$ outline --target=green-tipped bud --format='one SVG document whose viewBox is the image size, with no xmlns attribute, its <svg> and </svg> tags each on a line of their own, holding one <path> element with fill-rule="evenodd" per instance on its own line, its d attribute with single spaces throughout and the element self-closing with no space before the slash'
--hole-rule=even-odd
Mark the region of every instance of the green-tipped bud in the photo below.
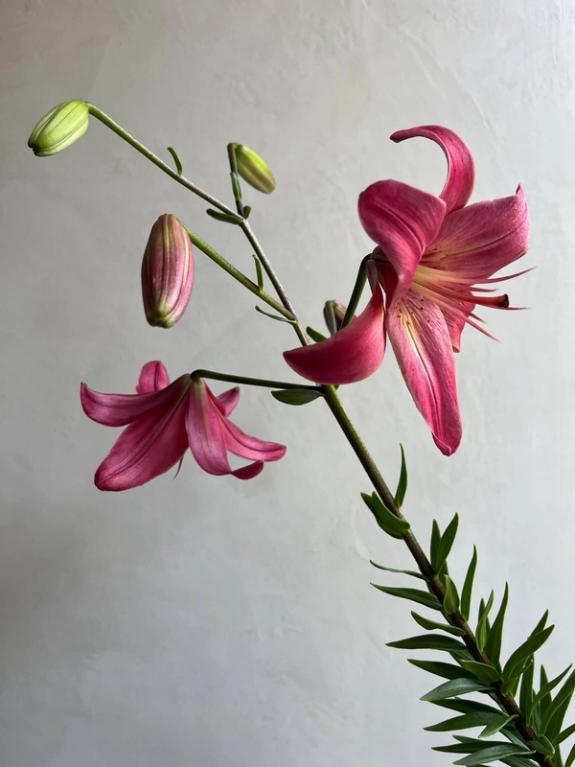
<svg viewBox="0 0 575 767">
<path fill-rule="evenodd" d="M 238 173 L 246 182 L 259 191 L 268 194 L 274 191 L 276 184 L 274 177 L 267 163 L 253 150 L 246 146 L 239 144 L 235 144 L 234 148 Z"/>
<path fill-rule="evenodd" d="M 50 156 L 62 151 L 76 141 L 86 132 L 89 122 L 89 109 L 86 102 L 79 100 L 69 100 L 58 105 L 41 118 L 34 128 L 28 140 L 28 145 L 37 156 Z"/>
</svg>

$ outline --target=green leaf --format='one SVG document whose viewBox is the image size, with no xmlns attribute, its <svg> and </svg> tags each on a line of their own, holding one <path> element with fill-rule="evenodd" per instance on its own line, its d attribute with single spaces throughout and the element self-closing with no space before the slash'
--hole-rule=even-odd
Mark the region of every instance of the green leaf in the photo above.
<svg viewBox="0 0 575 767">
<path fill-rule="evenodd" d="M 321 392 L 308 389 L 285 389 L 281 390 L 272 390 L 271 395 L 278 401 L 284 404 L 299 406 L 307 404 L 322 396 Z"/>
<path fill-rule="evenodd" d="M 445 594 L 443 602 L 443 606 L 444 610 L 447 615 L 452 615 L 457 612 L 459 605 L 459 597 L 455 585 L 449 576 L 446 573 L 443 578 L 445 589 Z"/>
<path fill-rule="evenodd" d="M 280 315 L 277 315 L 266 311 L 260 307 L 256 305 L 255 310 L 259 313 L 265 316 L 274 320 L 286 323 L 294 326 L 294 321 Z"/>
<path fill-rule="evenodd" d="M 311 326 L 307 326 L 306 329 L 307 334 L 311 337 L 314 342 L 320 342 L 326 340 L 326 336 L 313 328 Z"/>
<path fill-rule="evenodd" d="M 472 558 L 468 567 L 461 596 L 460 610 L 465 620 L 469 620 L 473 584 L 477 563 L 477 551 L 474 545 Z"/>
<path fill-rule="evenodd" d="M 481 692 L 488 689 L 484 684 L 474 679 L 470 679 L 466 677 L 459 678 L 450 680 L 440 685 L 421 697 L 421 701 L 433 702 L 462 695 L 473 692 Z"/>
<path fill-rule="evenodd" d="M 566 759 L 564 767 L 571 767 L 571 766 L 575 760 L 575 744 L 571 749 Z"/>
<path fill-rule="evenodd" d="M 480 734 L 479 737 L 482 739 L 490 737 L 505 728 L 511 721 L 515 719 L 517 715 L 512 715 L 502 714 L 499 720 L 494 720 L 491 724 L 486 726 Z"/>
<path fill-rule="evenodd" d="M 446 528 L 437 545 L 435 556 L 435 561 L 432 560 L 433 567 L 437 573 L 441 572 L 451 550 L 457 532 L 459 520 L 457 512 Z"/>
<path fill-rule="evenodd" d="M 500 709 L 476 701 L 456 698 L 454 699 L 448 699 L 440 701 L 435 701 L 434 704 L 440 707 L 466 714 L 469 713 L 483 713 L 498 716 L 502 713 Z"/>
<path fill-rule="evenodd" d="M 552 625 L 536 633 L 530 635 L 527 640 L 514 651 L 505 665 L 502 674 L 505 688 L 509 689 L 515 680 L 519 677 L 528 658 L 536 652 L 545 642 L 553 631 L 554 626 Z"/>
<path fill-rule="evenodd" d="M 493 741 L 491 742 L 483 740 L 466 739 L 463 741 L 444 746 L 432 747 L 432 750 L 447 753 L 472 753 L 485 748 L 488 746 L 509 745 L 507 741 Z"/>
<path fill-rule="evenodd" d="M 422 574 L 416 571 L 409 570 L 405 570 L 384 566 L 377 563 L 372 560 L 369 560 L 371 565 L 378 569 L 383 571 L 401 574 L 405 574 L 418 579 L 426 581 L 426 578 Z"/>
<path fill-rule="evenodd" d="M 488 616 L 493 604 L 494 598 L 494 592 L 492 591 L 486 604 L 483 600 L 481 600 L 478 615 L 478 621 L 476 631 L 476 640 L 480 651 L 484 650 L 486 640 L 488 631 Z"/>
<path fill-rule="evenodd" d="M 367 493 L 361 493 L 361 497 L 372 512 L 380 528 L 392 537 L 400 539 L 409 531 L 410 526 L 407 520 L 399 518 L 388 509 L 377 494 L 374 491 L 371 495 Z"/>
<path fill-rule="evenodd" d="M 179 157 L 176 151 L 173 147 L 169 146 L 168 145 L 167 150 L 172 157 L 176 168 L 177 173 L 181 176 L 183 171 L 183 167 Z"/>
<path fill-rule="evenodd" d="M 545 626 L 546 625 L 549 613 L 547 609 L 542 616 L 542 617 L 534 629 L 532 633 L 533 634 L 539 633 Z"/>
<path fill-rule="evenodd" d="M 462 666 L 480 680 L 486 684 L 491 684 L 499 679 L 499 673 L 493 666 L 473 660 L 468 661 L 462 660 L 461 662 Z"/>
<path fill-rule="evenodd" d="M 492 626 L 488 634 L 485 644 L 485 653 L 496 666 L 499 661 L 501 648 L 502 634 L 505 615 L 508 603 L 509 592 L 508 585 L 506 582 L 504 593 L 500 607 Z"/>
<path fill-rule="evenodd" d="M 575 733 L 575 724 L 572 724 L 560 733 L 558 737 L 555 740 L 555 745 L 559 745 L 568 738 Z"/>
<path fill-rule="evenodd" d="M 517 756 L 528 755 L 532 753 L 515 745 L 510 743 L 505 745 L 495 746 L 489 746 L 484 749 L 479 750 L 460 759 L 454 762 L 455 765 L 463 765 L 466 767 L 474 767 L 482 765 L 508 757 Z"/>
<path fill-rule="evenodd" d="M 440 603 L 434 595 L 422 590 L 407 588 L 397 588 L 378 585 L 371 583 L 376 589 L 392 596 L 413 601 L 435 610 L 440 610 Z"/>
<path fill-rule="evenodd" d="M 430 547 L 430 558 L 432 566 L 435 572 L 438 572 L 436 565 L 441 538 L 441 534 L 439 526 L 436 520 L 433 520 L 432 525 L 432 529 Z"/>
<path fill-rule="evenodd" d="M 540 689 L 534 697 L 532 703 L 532 707 L 533 709 L 540 704 L 544 711 L 548 709 L 551 704 L 551 698 L 550 694 L 555 687 L 559 684 L 571 668 L 571 663 L 567 668 L 556 677 L 553 680 L 547 681 L 544 667 L 542 667 L 542 683 Z"/>
<path fill-rule="evenodd" d="M 451 652 L 462 649 L 461 643 L 449 637 L 438 634 L 425 634 L 387 643 L 387 646 L 400 649 L 427 649 Z"/>
<path fill-rule="evenodd" d="M 531 748 L 537 752 L 546 756 L 554 756 L 555 752 L 555 749 L 552 743 L 543 735 L 539 735 L 538 737 L 529 741 L 528 744 Z"/>
<path fill-rule="evenodd" d="M 400 444 L 401 456 L 401 463 L 400 474 L 395 494 L 395 501 L 398 508 L 402 507 L 407 489 L 408 482 L 408 478 L 405 455 L 403 445 Z"/>
<path fill-rule="evenodd" d="M 528 722 L 529 722 L 534 703 L 533 692 L 534 661 L 533 659 L 523 672 L 521 680 L 519 704 L 522 712 L 525 716 Z"/>
<path fill-rule="evenodd" d="M 552 740 L 559 734 L 561 727 L 575 688 L 575 671 L 567 679 L 557 694 L 550 707 L 546 710 L 542 719 L 541 728 L 545 735 Z"/>
<path fill-rule="evenodd" d="M 227 223 L 239 225 L 243 221 L 240 217 L 234 214 L 229 214 L 225 213 L 209 208 L 205 211 L 208 215 L 216 220 Z"/>
<path fill-rule="evenodd" d="M 433 621 L 412 611 L 411 614 L 414 620 L 423 628 L 429 630 L 434 630 L 436 629 L 441 630 L 456 636 L 464 636 L 465 632 L 458 627 L 438 622 Z"/>
<path fill-rule="evenodd" d="M 440 662 L 415 659 L 408 659 L 408 662 L 418 668 L 443 678 L 450 679 L 460 678 L 462 675 L 462 669 L 458 666 L 451 664 Z"/>
<path fill-rule="evenodd" d="M 259 258 L 254 254 L 252 254 L 255 263 L 257 284 L 260 291 L 264 289 L 264 280 L 262 266 Z"/>
<path fill-rule="evenodd" d="M 497 711 L 493 713 L 487 712 L 481 712 L 477 711 L 464 714 L 424 728 L 426 731 L 437 732 L 444 732 L 468 729 L 472 728 L 488 726 L 495 721 L 499 721 L 502 712 Z"/>
</svg>

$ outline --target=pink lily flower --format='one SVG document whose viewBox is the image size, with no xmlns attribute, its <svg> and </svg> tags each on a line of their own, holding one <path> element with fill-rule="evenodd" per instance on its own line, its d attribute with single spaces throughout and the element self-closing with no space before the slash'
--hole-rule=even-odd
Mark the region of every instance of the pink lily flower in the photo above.
<svg viewBox="0 0 575 767">
<path fill-rule="evenodd" d="M 525 254 L 528 240 L 528 213 L 524 195 L 520 186 L 513 196 L 467 205 L 474 183 L 474 164 L 469 149 L 454 132 L 439 126 L 423 126 L 391 134 L 394 142 L 417 136 L 426 137 L 436 142 L 443 150 L 448 162 L 447 180 L 439 197 L 395 180 L 379 181 L 368 187 L 359 197 L 359 215 L 366 233 L 377 243 L 372 262 L 377 270 L 377 280 L 386 294 L 386 312 L 383 332 L 388 334 L 405 380 L 415 402 L 431 429 L 434 440 L 444 454 L 451 455 L 461 442 L 461 427 L 453 351 L 459 351 L 462 331 L 466 323 L 487 334 L 474 311 L 476 305 L 502 309 L 510 309 L 508 295 L 490 295 L 491 289 L 480 286 L 512 278 L 524 272 L 500 278 L 491 278 L 494 273 Z M 299 374 L 321 383 L 344 383 L 348 380 L 318 380 L 300 365 Z M 337 336 L 310 347 L 307 356 L 320 353 L 319 347 L 332 341 Z M 295 351 L 285 355 L 292 368 Z"/>
<path fill-rule="evenodd" d="M 81 401 L 84 412 L 94 421 L 109 426 L 127 426 L 97 470 L 94 483 L 101 490 L 121 491 L 138 486 L 167 471 L 182 459 L 188 447 L 201 468 L 209 474 L 220 475 L 230 474 L 240 479 L 250 479 L 261 472 L 265 462 L 280 460 L 287 449 L 281 444 L 264 441 L 246 434 L 230 421 L 229 417 L 239 401 L 239 388 L 235 387 L 218 396 L 213 393 L 204 381 L 187 374 L 181 376 L 171 383 L 164 365 L 158 361 L 151 361 L 143 366 L 136 389 L 137 394 L 111 394 L 94 391 L 85 384 L 81 384 Z M 228 459 L 228 452 L 247 459 L 252 462 L 233 471 Z"/>
</svg>

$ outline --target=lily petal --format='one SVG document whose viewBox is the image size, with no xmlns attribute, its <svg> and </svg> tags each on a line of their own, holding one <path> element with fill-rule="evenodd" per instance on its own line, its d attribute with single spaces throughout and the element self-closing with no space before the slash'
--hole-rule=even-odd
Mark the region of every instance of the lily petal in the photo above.
<svg viewBox="0 0 575 767">
<path fill-rule="evenodd" d="M 192 385 L 186 417 L 186 427 L 190 449 L 200 467 L 210 474 L 217 475 L 223 475 L 231 473 L 231 468 L 228 461 L 223 431 L 222 414 L 219 408 L 212 400 L 210 391 L 203 380 L 195 380 Z"/>
<path fill-rule="evenodd" d="M 264 467 L 264 463 L 261 461 L 257 461 L 252 463 L 233 471 L 232 475 L 239 479 L 246 480 L 250 479 L 260 474 Z"/>
<path fill-rule="evenodd" d="M 281 444 L 262 440 L 245 433 L 236 425 L 228 420 L 223 423 L 224 429 L 224 437 L 227 449 L 235 455 L 253 460 L 266 462 L 271 461 L 276 461 L 282 458 L 286 452 L 286 447 Z"/>
<path fill-rule="evenodd" d="M 365 379 L 377 370 L 383 360 L 385 345 L 385 337 L 383 329 L 384 308 L 381 288 L 376 284 L 372 297 L 363 312 L 352 320 L 346 327 L 327 339 L 306 347 L 300 347 L 284 352 L 284 358 L 289 366 L 300 375 L 309 380 L 322 384 L 341 384 L 350 383 Z"/>
<path fill-rule="evenodd" d="M 454 360 L 448 328 L 441 310 L 432 302 L 420 296 L 409 293 L 404 299 L 395 303 L 387 315 L 387 330 L 405 381 L 418 408 L 432 430 L 434 440 L 443 454 L 450 455 L 457 449 L 461 438 L 461 426 L 457 394 Z"/>
<path fill-rule="evenodd" d="M 439 260 L 438 269 L 456 272 L 462 276 L 469 276 L 477 281 L 492 274 L 522 256 L 527 251 L 529 230 L 529 221 L 526 200 L 522 188 L 518 187 L 516 195 L 477 203 L 456 211 L 447 216 L 436 240 L 426 254 L 425 261 L 436 256 Z"/>
<path fill-rule="evenodd" d="M 224 392 L 215 398 L 221 411 L 224 416 L 229 416 L 238 404 L 240 396 L 240 388 L 236 386 Z"/>
<path fill-rule="evenodd" d="M 169 376 L 165 367 L 160 361 L 150 361 L 143 366 L 140 375 L 136 390 L 138 394 L 155 392 L 165 388 L 169 385 Z"/>
<path fill-rule="evenodd" d="M 121 491 L 141 485 L 167 471 L 182 458 L 188 445 L 188 441 L 185 427 L 186 395 L 181 393 L 179 400 L 164 409 L 147 414 L 128 426 L 119 437 L 109 454 L 99 467 L 95 476 L 95 484 L 100 490 Z"/>
<path fill-rule="evenodd" d="M 403 293 L 409 288 L 416 268 L 425 250 L 438 234 L 446 212 L 445 202 L 439 198 L 409 185 L 394 180 L 385 180 L 374 183 L 360 194 L 358 204 L 360 220 L 366 232 L 379 246 L 397 274 L 397 293 Z M 388 295 L 389 301 L 393 297 Z"/>
<path fill-rule="evenodd" d="M 430 139 L 437 143 L 442 149 L 446 157 L 448 166 L 447 178 L 442 191 L 439 196 L 446 202 L 447 212 L 463 207 L 471 195 L 474 186 L 475 174 L 474 162 L 468 146 L 451 130 L 441 126 L 433 125 L 425 125 L 410 129 L 397 131 L 390 136 L 392 141 L 399 142 L 414 137 L 422 137 Z"/>
<path fill-rule="evenodd" d="M 176 401 L 189 384 L 190 379 L 189 375 L 183 375 L 165 388 L 159 391 L 143 394 L 129 395 L 125 394 L 103 393 L 90 389 L 85 383 L 81 383 L 81 404 L 86 415 L 96 422 L 110 426 L 122 426 L 128 424 L 158 408 L 167 408 Z"/>
</svg>

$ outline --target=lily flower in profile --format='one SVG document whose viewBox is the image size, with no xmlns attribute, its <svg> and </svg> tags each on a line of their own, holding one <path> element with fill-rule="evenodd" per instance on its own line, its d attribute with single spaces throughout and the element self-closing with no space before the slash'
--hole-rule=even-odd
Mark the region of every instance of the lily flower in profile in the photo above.
<svg viewBox="0 0 575 767">
<path fill-rule="evenodd" d="M 81 384 L 81 401 L 84 412 L 94 421 L 109 426 L 127 426 L 98 468 L 95 477 L 95 485 L 102 490 L 121 491 L 141 485 L 167 471 L 183 458 L 188 447 L 201 468 L 209 474 L 220 475 L 230 474 L 240 479 L 250 479 L 261 472 L 265 462 L 279 460 L 286 452 L 285 446 L 253 437 L 240 430 L 229 418 L 239 400 L 239 388 L 235 387 L 218 396 L 214 395 L 203 379 L 184 374 L 171 383 L 164 365 L 158 361 L 151 361 L 143 366 L 136 389 L 137 394 L 111 394 L 94 391 L 85 384 Z M 228 459 L 228 452 L 247 459 L 251 462 L 233 471 Z"/>
<path fill-rule="evenodd" d="M 396 180 L 379 181 L 369 186 L 359 197 L 359 216 L 365 231 L 377 243 L 371 262 L 377 273 L 376 281 L 383 289 L 386 297 L 384 333 L 388 334 L 406 383 L 418 408 L 430 427 L 437 446 L 446 455 L 452 454 L 461 442 L 461 427 L 453 351 L 459 351 L 462 330 L 467 324 L 488 335 L 474 311 L 476 306 L 510 309 L 508 294 L 494 295 L 488 286 L 523 273 L 493 279 L 493 274 L 526 253 L 529 228 L 527 206 L 521 186 L 512 196 L 467 205 L 474 183 L 474 163 L 468 147 L 455 133 L 444 127 L 429 125 L 396 132 L 390 137 L 395 143 L 414 137 L 430 138 L 442 148 L 448 163 L 447 179 L 440 195 L 436 196 Z M 308 356 L 321 353 L 320 347 L 336 339 L 338 335 L 309 348 Z"/>
</svg>

